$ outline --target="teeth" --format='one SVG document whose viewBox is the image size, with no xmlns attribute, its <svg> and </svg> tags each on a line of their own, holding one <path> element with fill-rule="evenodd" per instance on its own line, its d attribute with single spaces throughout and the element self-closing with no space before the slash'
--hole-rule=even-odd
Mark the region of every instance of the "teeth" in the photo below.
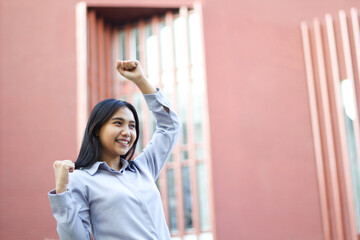
<svg viewBox="0 0 360 240">
<path fill-rule="evenodd" d="M 128 144 L 128 141 L 122 140 L 118 140 L 116 141 L 124 144 Z"/>
</svg>

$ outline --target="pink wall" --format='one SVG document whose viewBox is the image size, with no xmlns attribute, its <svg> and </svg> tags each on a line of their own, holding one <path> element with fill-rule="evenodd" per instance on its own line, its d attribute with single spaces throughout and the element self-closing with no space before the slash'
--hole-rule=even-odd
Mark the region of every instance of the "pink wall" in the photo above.
<svg viewBox="0 0 360 240">
<path fill-rule="evenodd" d="M 65 3 L 61 1 L 36 1 L 1 1 L 0 14 L 0 113 L 0 208 L 0 239 L 43 239 L 47 237 L 55 237 L 54 221 L 50 214 L 49 204 L 47 198 L 47 191 L 54 187 L 54 178 L 52 170 L 52 162 L 56 159 L 68 158 L 73 159 L 76 153 L 75 134 L 75 22 L 75 10 L 73 2 Z"/>
<path fill-rule="evenodd" d="M 306 86 L 300 31 L 300 21 L 321 17 L 328 12 L 336 14 L 340 8 L 347 10 L 360 5 L 356 0 L 313 1 L 263 0 L 256 1 L 206 0 L 203 8 L 211 133 L 217 240 L 242 239 L 250 240 L 265 239 L 323 239 L 321 223 L 314 154 Z M 55 159 L 74 159 L 76 155 L 76 127 L 75 11 L 75 1 L 21 0 L 16 1 L 2 0 L 0 7 L 0 210 L 0 239 L 35 239 L 58 238 L 46 193 L 54 186 L 52 163 Z M 172 6 L 191 3 L 191 1 L 143 1 L 136 1 L 138 5 Z M 129 6 L 133 1 L 105 1 Z"/>
<path fill-rule="evenodd" d="M 52 166 L 53 161 L 59 159 L 75 159 L 77 155 L 76 140 L 76 72 L 75 5 L 77 1 L 65 0 L 58 1 L 38 0 L 31 1 L 23 0 L 0 0 L 0 7 L 0 181 L 0 239 L 12 240 L 25 239 L 57 239 L 56 222 L 52 216 L 47 194 L 54 186 L 54 176 Z M 134 1 L 102 1 L 106 3 L 122 4 L 129 6 Z M 153 1 L 137 1 L 138 5 L 152 6 Z M 171 6 L 175 4 L 167 1 L 157 1 L 162 5 Z M 188 5 L 190 1 L 178 0 L 179 5 Z"/>
<path fill-rule="evenodd" d="M 359 1 L 288 1 L 284 0 L 240 1 L 223 0 L 223 1 L 208 0 L 204 5 L 204 24 L 211 133 L 217 240 L 235 239 L 256 240 L 271 239 L 275 240 L 302 239 L 312 240 L 323 239 L 319 197 L 306 82 L 300 28 L 300 22 L 304 20 L 311 22 L 315 17 L 324 17 L 325 13 L 337 14 L 341 8 L 349 11 L 351 7 L 360 7 Z"/>
</svg>

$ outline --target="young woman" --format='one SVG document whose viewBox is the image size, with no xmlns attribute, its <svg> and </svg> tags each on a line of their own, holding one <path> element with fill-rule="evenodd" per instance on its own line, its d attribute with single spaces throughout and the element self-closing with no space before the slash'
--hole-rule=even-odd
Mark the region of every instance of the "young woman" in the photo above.
<svg viewBox="0 0 360 240">
<path fill-rule="evenodd" d="M 96 105 L 90 115 L 79 155 L 75 165 L 71 160 L 56 161 L 53 163 L 57 187 L 48 194 L 55 219 L 57 220 L 57 230 L 61 240 L 80 240 L 91 239 L 91 234 L 95 240 L 154 240 L 166 240 L 171 238 L 165 219 L 160 195 L 155 184 L 161 170 L 175 145 L 180 128 L 180 121 L 160 91 L 152 86 L 145 77 L 138 61 L 117 61 L 117 69 L 120 74 L 137 85 L 143 94 L 149 109 L 153 114 L 157 123 L 157 128 L 151 140 L 142 153 L 132 160 L 139 134 L 139 121 L 136 111 L 132 105 L 124 101 L 113 99 L 104 100 Z"/>
</svg>

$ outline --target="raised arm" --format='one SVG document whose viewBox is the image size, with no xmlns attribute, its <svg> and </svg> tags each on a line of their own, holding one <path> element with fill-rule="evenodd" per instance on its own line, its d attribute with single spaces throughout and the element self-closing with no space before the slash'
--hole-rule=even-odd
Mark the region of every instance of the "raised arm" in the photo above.
<svg viewBox="0 0 360 240">
<path fill-rule="evenodd" d="M 136 84 L 137 86 L 144 95 L 147 94 L 153 94 L 157 92 L 157 90 L 147 79 L 143 71 L 139 62 L 139 61 L 134 60 L 120 61 L 118 59 L 117 63 L 116 68 L 121 75 Z M 165 106 L 164 105 L 164 109 L 169 113 L 169 109 Z"/>
<path fill-rule="evenodd" d="M 157 90 L 146 78 L 138 61 L 117 61 L 117 69 L 122 76 L 135 83 L 144 95 L 147 104 L 150 111 L 152 111 L 156 121 L 156 130 L 151 140 L 143 151 L 133 162 L 140 168 L 146 167 L 151 174 L 154 180 L 156 180 L 160 172 L 176 143 L 180 128 L 180 122 L 175 112 L 171 109 L 170 105 L 163 96 L 160 90 Z"/>
<path fill-rule="evenodd" d="M 141 163 L 145 163 L 152 175 L 154 180 L 156 180 L 160 172 L 166 161 L 169 157 L 177 141 L 181 126 L 180 121 L 176 113 L 174 112 L 169 103 L 162 94 L 160 90 L 154 94 L 148 94 L 144 95 L 147 105 L 149 109 L 152 113 L 156 121 L 156 129 L 153 135 L 151 141 L 147 145 L 141 154 L 135 159 L 135 163 L 139 162 Z M 140 168 L 145 164 L 140 164 Z"/>
</svg>

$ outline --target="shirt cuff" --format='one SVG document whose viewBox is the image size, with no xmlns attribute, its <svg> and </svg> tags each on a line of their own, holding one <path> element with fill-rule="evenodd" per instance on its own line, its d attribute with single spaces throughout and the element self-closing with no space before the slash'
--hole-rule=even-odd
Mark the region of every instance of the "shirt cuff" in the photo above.
<svg viewBox="0 0 360 240">
<path fill-rule="evenodd" d="M 159 88 L 155 88 L 157 89 L 157 92 L 152 94 L 144 94 L 144 97 L 149 109 L 149 110 L 153 110 L 157 108 L 159 105 L 159 103 L 164 106 L 170 108 L 170 104 L 169 103 L 164 96 L 162 92 Z"/>
<path fill-rule="evenodd" d="M 48 193 L 48 195 L 50 202 L 52 208 L 66 208 L 67 204 L 67 200 L 69 192 L 67 191 L 57 194 L 56 195 L 55 189 Z"/>
</svg>

